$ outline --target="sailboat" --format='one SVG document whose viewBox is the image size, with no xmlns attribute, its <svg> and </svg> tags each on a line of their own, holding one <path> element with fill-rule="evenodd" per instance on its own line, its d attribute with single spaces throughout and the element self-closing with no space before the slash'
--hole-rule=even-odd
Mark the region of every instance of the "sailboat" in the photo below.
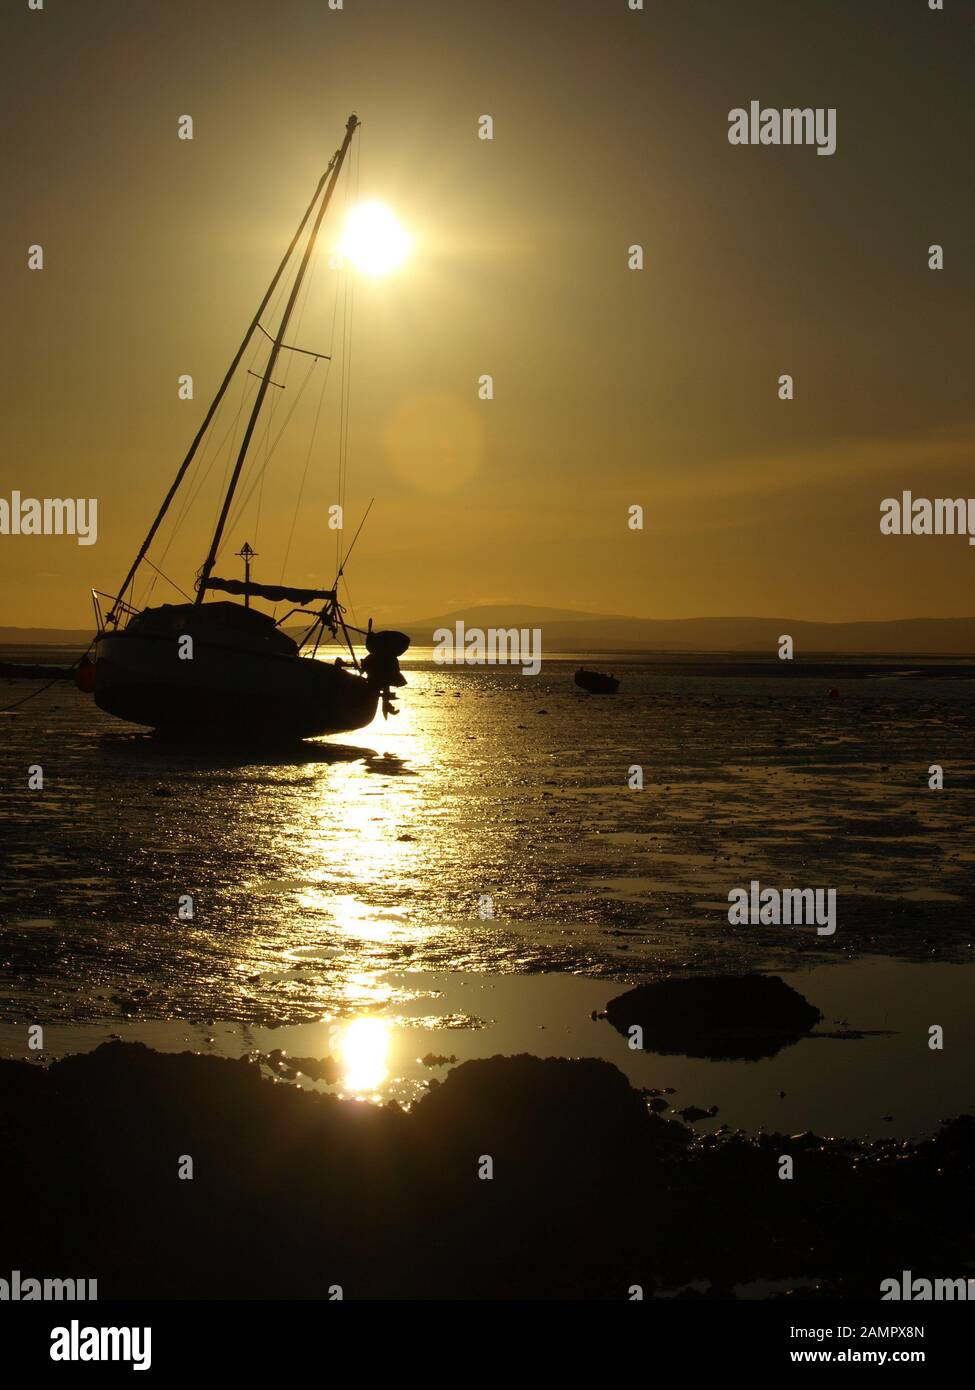
<svg viewBox="0 0 975 1390">
<path fill-rule="evenodd" d="M 381 701 L 384 716 L 396 712 L 393 691 L 406 683 L 397 661 L 410 644 L 403 633 L 356 629 L 347 624 L 337 591 L 348 555 L 339 564 L 335 583 L 329 589 L 264 584 L 251 580 L 250 564 L 255 552 L 244 543 L 244 580 L 219 577 L 213 573 L 232 504 L 281 351 L 326 356 L 286 344 L 285 337 L 326 214 L 359 120 L 353 113 L 347 122 L 343 142 L 332 158 L 205 417 L 121 586 L 114 595 L 93 591 L 97 628 L 93 659 L 85 658 L 75 678 L 101 709 L 122 720 L 176 735 L 243 738 L 249 741 L 287 740 L 352 731 L 372 723 Z M 138 608 L 129 598 L 135 576 L 149 550 L 248 347 L 259 331 L 271 344 L 206 557 L 197 576 L 195 597 L 188 602 Z M 311 225 L 276 332 L 268 332 L 261 321 L 282 278 L 294 266 L 298 246 Z M 320 658 L 320 648 L 328 639 L 343 642 L 347 653 L 330 662 Z M 293 605 L 279 619 L 250 605 L 253 599 Z M 298 615 L 311 620 L 298 641 L 283 626 Z M 362 636 L 367 655 L 360 661 L 351 634 Z M 206 602 L 214 593 L 234 597 Z"/>
</svg>

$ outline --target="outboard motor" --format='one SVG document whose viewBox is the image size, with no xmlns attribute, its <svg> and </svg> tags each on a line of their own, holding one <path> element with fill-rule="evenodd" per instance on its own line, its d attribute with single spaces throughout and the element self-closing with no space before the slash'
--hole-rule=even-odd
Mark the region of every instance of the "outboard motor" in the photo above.
<svg viewBox="0 0 975 1390">
<path fill-rule="evenodd" d="M 405 653 L 411 643 L 409 637 L 398 631 L 383 631 L 375 632 L 370 629 L 365 638 L 365 644 L 368 654 L 361 663 L 362 670 L 370 683 L 379 687 L 381 692 L 384 718 L 397 712 L 392 700 L 391 687 L 401 687 L 407 683 L 399 667 L 398 657 Z"/>
</svg>

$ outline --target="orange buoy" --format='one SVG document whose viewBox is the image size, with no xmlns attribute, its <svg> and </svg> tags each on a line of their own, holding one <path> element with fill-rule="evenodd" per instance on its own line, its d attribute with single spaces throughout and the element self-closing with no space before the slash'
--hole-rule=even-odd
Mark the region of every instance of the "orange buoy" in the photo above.
<svg viewBox="0 0 975 1390">
<path fill-rule="evenodd" d="M 75 683 L 79 690 L 89 694 L 93 693 L 95 684 L 95 664 L 90 657 L 84 656 L 74 672 Z"/>
</svg>

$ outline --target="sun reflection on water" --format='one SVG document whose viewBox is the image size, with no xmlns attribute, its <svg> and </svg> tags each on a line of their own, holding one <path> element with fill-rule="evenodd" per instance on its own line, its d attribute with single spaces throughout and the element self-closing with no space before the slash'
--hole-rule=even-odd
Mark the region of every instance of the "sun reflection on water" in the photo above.
<svg viewBox="0 0 975 1390">
<path fill-rule="evenodd" d="M 388 1076 L 388 1060 L 391 1040 L 390 1025 L 382 1019 L 371 1017 L 353 1019 L 345 1028 L 339 1042 L 339 1054 L 344 1068 L 343 1085 L 346 1090 L 358 1093 L 376 1091 Z"/>
</svg>

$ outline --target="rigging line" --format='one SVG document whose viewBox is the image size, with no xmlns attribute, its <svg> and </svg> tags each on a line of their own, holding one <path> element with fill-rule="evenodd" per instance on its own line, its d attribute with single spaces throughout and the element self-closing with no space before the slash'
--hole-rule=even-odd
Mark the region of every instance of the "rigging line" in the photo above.
<svg viewBox="0 0 975 1390">
<path fill-rule="evenodd" d="M 259 482 L 263 488 L 264 473 L 270 456 L 270 447 L 271 431 L 274 419 L 281 397 L 276 395 L 270 399 L 262 423 L 262 433 L 260 439 L 255 435 L 254 445 L 247 459 L 241 475 L 241 486 Z M 234 524 L 242 520 L 246 505 L 240 504 L 234 515 Z M 248 501 L 253 495 L 253 484 L 247 493 Z"/>
<path fill-rule="evenodd" d="M 322 251 L 320 241 L 315 247 L 308 269 L 308 273 L 303 286 L 297 307 L 297 319 L 295 329 L 295 336 L 300 338 L 304 318 L 311 296 L 311 292 L 315 277 L 316 271 Z M 284 365 L 284 380 L 287 385 L 294 360 L 290 355 Z M 317 363 L 318 357 L 312 353 L 305 353 L 313 358 L 312 367 Z M 296 348 L 294 351 L 303 351 Z"/>
<path fill-rule="evenodd" d="M 315 418 L 299 489 L 281 569 L 281 576 L 278 583 L 283 583 L 283 578 L 289 557 L 298 515 L 314 446 L 318 431 L 322 407 L 329 374 L 329 365 L 327 363 L 318 400 Z"/>
<path fill-rule="evenodd" d="M 346 386 L 348 370 L 348 364 L 346 347 L 349 304 L 349 286 L 352 274 L 352 270 L 347 268 L 343 285 L 341 331 L 341 365 L 337 452 L 338 456 L 338 494 L 340 506 L 344 501 L 344 475 L 345 467 L 344 444 L 344 419 L 347 397 Z"/>
<path fill-rule="evenodd" d="M 258 541 L 267 466 L 270 460 L 271 434 L 272 426 L 281 397 L 277 397 L 270 402 L 267 414 L 262 447 L 264 459 L 256 478 L 258 496 L 253 538 Z M 255 450 L 250 461 L 249 475 L 253 476 L 261 450 L 260 448 Z M 252 486 L 248 498 L 254 494 Z M 242 506 L 240 516 L 242 520 L 244 508 Z"/>
<path fill-rule="evenodd" d="M 221 490 L 225 487 L 227 475 L 241 417 L 248 399 L 248 393 L 255 390 L 245 376 L 240 377 L 243 387 L 239 404 L 234 418 L 204 471 L 197 470 L 194 484 L 185 499 L 172 535 L 177 533 L 179 526 L 200 495 L 214 463 L 220 456 L 229 438 L 230 446 L 224 465 L 224 472 Z M 246 366 L 246 372 L 250 372 L 256 364 L 258 355 L 262 350 L 262 343 L 255 337 Z M 286 287 L 286 280 L 277 290 L 269 308 L 273 313 Z"/>
<path fill-rule="evenodd" d="M 173 581 L 145 555 L 144 561 L 162 578 L 172 585 L 188 602 L 192 603 L 192 599 Z"/>
<path fill-rule="evenodd" d="M 244 377 L 244 396 L 241 402 L 241 406 L 234 421 L 234 430 L 231 444 L 224 463 L 224 471 L 218 496 L 217 506 L 218 514 L 221 505 L 220 498 L 226 492 L 227 478 L 231 465 L 231 461 L 235 453 L 237 438 L 237 431 L 247 391 L 251 389 L 250 382 Z M 259 387 L 253 387 L 255 394 Z M 199 490 L 196 495 L 199 496 Z"/>
<path fill-rule="evenodd" d="M 343 261 L 342 296 L 341 353 L 337 454 L 337 485 L 338 501 L 344 512 L 344 474 L 343 429 L 346 398 L 347 358 L 346 349 L 346 341 L 349 303 L 348 298 L 349 286 L 353 272 L 349 263 Z M 348 218 L 351 202 L 352 180 L 352 167 L 350 163 L 348 178 L 344 185 L 346 219 Z M 336 569 L 341 565 L 342 532 L 336 531 Z"/>
<path fill-rule="evenodd" d="M 328 364 L 326 371 L 326 382 L 329 378 L 335 347 L 335 335 L 342 271 L 337 269 L 334 283 L 335 291 L 333 298 L 332 316 L 329 340 L 330 352 L 327 360 Z M 339 528 L 336 532 L 336 566 L 340 557 L 340 549 L 341 531 Z M 338 486 L 336 492 L 338 497 Z"/>
<path fill-rule="evenodd" d="M 351 422 L 351 403 L 353 352 L 354 308 L 356 281 L 353 275 L 350 285 L 349 317 L 348 328 L 348 389 L 346 411 L 346 430 L 344 454 L 343 503 L 347 495 L 349 464 L 349 445 Z M 357 203 L 360 195 L 361 149 L 361 138 L 355 151 L 354 178 L 354 198 Z"/>
<path fill-rule="evenodd" d="M 350 374 L 350 366 L 348 346 L 349 338 L 349 323 L 351 312 L 351 275 L 347 284 L 343 331 L 343 368 L 342 391 L 339 428 L 339 497 L 344 516 L 347 499 L 348 451 L 348 425 Z M 337 560 L 340 571 L 343 563 L 340 549 Z M 341 543 L 341 532 L 338 538 Z"/>
<path fill-rule="evenodd" d="M 317 245 L 308 269 L 308 274 L 300 292 L 295 329 L 295 336 L 300 339 L 303 320 L 309 303 L 317 265 L 322 249 Z M 266 470 L 270 459 L 269 445 L 271 428 L 280 398 L 271 401 L 265 433 L 265 457 L 259 476 L 257 511 L 255 525 L 255 540 L 259 533 Z M 287 387 L 294 358 L 289 355 L 284 364 L 283 385 Z M 312 368 L 317 360 L 314 353 L 303 354 L 313 358 Z M 296 511 L 301 499 L 300 490 Z M 265 336 L 270 337 L 262 327 Z M 302 477 L 302 489 L 304 481 L 304 476 Z M 252 495 L 253 489 L 248 495 Z"/>
<path fill-rule="evenodd" d="M 267 466 L 278 447 L 282 437 L 298 405 L 313 371 L 315 366 L 313 361 L 293 400 L 288 414 L 273 443 L 267 458 L 262 466 L 262 473 Z M 250 491 L 244 499 L 238 506 L 228 524 L 228 529 L 232 530 L 239 521 L 243 510 L 250 498 L 257 483 L 258 479 L 254 479 Z M 223 548 L 222 544 L 218 549 L 218 554 Z"/>
<path fill-rule="evenodd" d="M 230 447 L 225 458 L 223 475 L 217 499 L 226 491 L 228 475 L 235 452 L 239 422 L 250 390 L 256 392 L 257 388 L 251 388 L 251 384 L 245 376 L 241 378 L 245 389 L 233 425 L 233 435 Z M 297 269 L 293 266 L 282 276 L 274 295 L 265 311 L 273 317 L 297 274 Z M 256 375 L 252 370 L 256 365 L 258 357 L 263 350 L 261 339 L 255 335 L 246 369 L 249 374 Z M 200 484 L 194 493 L 191 501 L 195 501 L 199 496 L 204 482 L 209 473 L 209 468 L 200 480 Z M 270 407 L 272 412 L 277 401 L 272 400 Z M 296 252 L 301 245 L 300 240 L 295 247 Z M 218 499 L 218 513 L 221 505 Z"/>
<path fill-rule="evenodd" d="M 260 471 L 256 514 L 254 529 L 254 540 L 256 544 L 259 540 L 260 526 L 267 461 L 265 456 L 265 462 Z M 270 430 L 273 417 L 273 404 L 268 413 L 264 442 L 265 451 L 269 448 L 270 438 Z"/>
<path fill-rule="evenodd" d="M 349 282 L 346 351 L 347 364 L 346 385 L 346 398 L 343 455 L 343 506 L 347 497 L 349 461 L 349 446 L 352 370 L 352 338 L 354 322 L 354 308 L 356 281 L 356 275 L 352 273 Z M 361 143 L 354 152 L 355 161 L 350 182 L 351 187 L 350 196 L 354 205 L 359 199 L 359 173 L 361 166 Z"/>
<path fill-rule="evenodd" d="M 290 270 L 289 274 L 282 277 L 274 297 L 269 308 L 272 317 L 285 294 L 290 293 L 299 272 L 299 268 L 296 263 Z M 226 494 L 228 473 L 230 469 L 231 460 L 234 456 L 237 437 L 236 425 L 239 421 L 240 414 L 243 409 L 243 400 L 235 424 L 233 442 L 225 460 L 224 473 L 219 494 Z M 256 365 L 258 354 L 263 348 L 263 344 L 259 338 L 255 337 L 254 346 L 249 365 L 249 369 Z M 277 403 L 276 397 L 269 403 L 269 414 L 273 416 Z M 262 376 L 266 374 L 271 354 L 270 352 L 263 373 L 258 375 Z M 307 241 L 311 234 L 310 230 L 306 234 L 304 245 L 307 246 Z M 245 380 L 245 393 L 251 384 Z M 285 378 L 285 385 L 287 382 L 287 365 L 286 363 Z M 240 508 L 236 514 L 238 521 L 240 516 Z M 295 248 L 296 249 L 303 244 L 299 241 Z M 218 501 L 218 514 L 222 507 Z M 272 353 L 274 340 L 271 338 L 272 346 Z M 253 461 L 248 460 L 248 465 Z"/>
<path fill-rule="evenodd" d="M 223 451 L 226 442 L 231 440 L 231 454 L 234 449 L 234 443 L 245 404 L 248 397 L 249 382 L 246 382 L 241 401 L 224 435 L 206 466 L 206 470 L 195 479 L 185 496 L 160 557 L 160 562 L 164 562 L 178 534 L 185 517 L 202 491 L 211 470 Z M 141 605 L 145 607 L 156 586 L 156 580 L 151 581 Z M 224 464 L 224 478 L 227 473 L 227 464 Z"/>
<path fill-rule="evenodd" d="M 245 382 L 245 388 L 236 413 L 219 445 L 212 452 L 206 467 L 202 472 L 197 467 L 194 483 L 185 494 L 180 508 L 160 557 L 161 561 L 165 561 L 179 531 L 185 517 L 198 498 L 215 463 L 219 458 L 228 440 L 231 440 L 231 453 L 242 413 L 246 403 L 249 384 Z M 154 590 L 156 581 L 153 577 L 144 596 L 142 606 L 145 607 Z M 227 466 L 225 462 L 225 476 Z"/>
<path fill-rule="evenodd" d="M 230 441 L 230 452 L 232 452 L 241 416 L 247 403 L 247 393 L 251 388 L 247 382 L 237 411 L 222 439 L 215 450 L 204 472 L 194 480 L 194 485 L 189 489 L 160 559 L 165 559 L 187 514 L 197 500 L 216 461 L 222 454 L 225 447 Z"/>
<path fill-rule="evenodd" d="M 203 467 L 212 452 L 214 440 L 217 436 L 218 423 L 224 417 L 227 398 L 225 394 L 221 399 L 207 430 L 205 442 L 202 449 L 194 460 L 196 471 Z M 182 502 L 185 508 L 185 497 Z"/>
<path fill-rule="evenodd" d="M 269 438 L 271 425 L 281 397 L 273 396 L 269 402 L 264 423 L 264 437 L 266 445 Z M 244 467 L 243 477 L 254 481 L 260 449 L 258 445 L 248 458 Z M 235 428 L 234 438 L 226 460 L 224 476 L 220 491 L 223 494 L 226 490 L 227 469 L 237 450 L 237 433 Z M 244 502 L 239 502 L 231 524 L 235 526 L 240 520 L 246 503 L 253 494 L 253 485 Z M 269 451 L 265 456 L 262 470 L 266 467 L 270 455 Z M 296 398 L 292 404 L 292 411 L 298 402 Z M 258 479 L 263 474 L 256 474 Z M 261 388 L 254 387 L 255 392 Z"/>
<path fill-rule="evenodd" d="M 376 498 L 372 498 L 369 503 L 357 529 L 347 552 L 339 567 L 336 577 L 336 584 L 332 587 L 337 587 L 338 581 L 343 575 L 345 567 L 349 559 L 374 502 Z"/>
<path fill-rule="evenodd" d="M 255 450 L 249 471 L 257 487 L 257 506 L 255 524 L 255 541 L 258 538 L 262 511 L 263 495 L 267 471 L 271 456 L 271 431 L 282 397 L 278 397 L 271 400 L 268 408 L 263 443 L 264 458 L 259 471 L 254 478 L 254 473 L 261 450 Z M 290 370 L 290 362 L 285 363 L 284 384 L 286 387 Z M 245 507 L 241 506 L 238 520 L 242 520 Z M 254 484 L 247 495 L 248 500 L 253 494 Z"/>
<path fill-rule="evenodd" d="M 240 494 L 233 512 L 228 519 L 227 526 L 228 538 L 243 522 L 245 514 L 256 489 L 262 494 L 266 474 L 275 446 L 299 402 L 296 398 L 280 432 L 272 445 L 270 433 L 274 416 L 274 407 L 269 407 L 264 428 L 263 444 L 253 450 L 241 484 Z M 222 553 L 224 546 L 223 541 L 217 553 Z"/>
<path fill-rule="evenodd" d="M 349 433 L 352 426 L 352 332 L 355 325 L 356 290 L 356 278 L 353 274 L 349 279 L 349 333 L 347 346 L 349 369 L 346 378 L 345 421 L 345 447 L 341 454 L 344 459 L 342 465 L 342 503 L 345 503 L 349 482 Z M 360 138 L 355 150 L 355 163 L 353 167 L 353 200 L 359 203 L 359 176 L 362 169 L 362 131 L 359 131 Z"/>
<path fill-rule="evenodd" d="M 328 356 L 320 351 L 303 349 L 290 345 L 282 344 L 282 351 L 315 357 L 316 359 Z M 258 324 L 258 328 L 270 341 L 274 341 L 270 334 L 269 335 L 262 325 Z"/>
<path fill-rule="evenodd" d="M 348 269 L 344 286 L 343 303 L 342 336 L 342 368 L 340 392 L 339 431 L 338 447 L 339 463 L 339 501 L 344 513 L 347 486 L 346 479 L 347 462 L 345 449 L 346 439 L 345 421 L 348 408 L 348 382 L 349 378 L 348 341 L 348 329 L 351 306 L 351 287 L 354 273 Z"/>
<path fill-rule="evenodd" d="M 346 588 L 347 602 L 348 606 L 353 618 L 354 625 L 357 629 L 359 627 L 357 615 L 351 593 L 351 589 L 347 577 L 343 575 L 343 579 Z"/>
<path fill-rule="evenodd" d="M 344 509 L 347 500 L 351 401 L 352 339 L 354 317 L 355 276 L 350 272 L 347 289 L 347 304 L 344 328 L 344 343 L 343 356 L 345 367 L 344 383 L 345 387 L 341 447 L 341 457 L 340 502 Z M 354 163 L 350 171 L 349 188 L 350 201 L 359 199 L 359 175 L 361 167 L 361 150 L 357 148 L 354 152 Z"/>
<path fill-rule="evenodd" d="M 281 570 L 281 583 L 288 562 L 299 512 L 318 428 L 325 391 L 328 382 L 331 363 L 331 357 L 327 358 L 312 431 L 300 482 L 287 543 Z M 300 336 L 300 331 L 306 307 L 309 301 L 311 287 L 322 251 L 319 244 L 309 270 L 305 298 L 299 313 L 296 336 Z"/>
<path fill-rule="evenodd" d="M 59 674 L 34 691 L 6 706 L 0 707 L 0 713 L 4 713 L 17 708 L 43 693 L 66 677 L 59 673 Z M 87 657 L 95 645 L 94 637 L 85 652 L 73 663 L 65 669 L 68 674 L 76 670 Z"/>
<path fill-rule="evenodd" d="M 202 476 L 207 476 L 213 463 L 213 442 L 216 437 L 217 425 L 225 413 L 226 395 L 222 395 L 208 427 L 202 449 L 194 460 L 194 473 L 198 474 L 206 462 L 206 470 Z M 191 489 L 187 489 L 183 496 L 180 509 L 173 524 L 170 539 L 163 553 L 164 558 L 178 530 L 189 504 Z M 144 593 L 142 607 L 146 606 L 154 591 L 156 581 L 153 577 Z"/>
<path fill-rule="evenodd" d="M 351 401 L 352 379 L 355 282 L 354 276 L 350 284 L 347 350 L 348 360 L 347 385 L 347 394 L 345 416 L 345 429 L 343 477 L 343 505 L 346 499 L 348 484 L 349 458 L 349 445 L 351 422 Z"/>
<path fill-rule="evenodd" d="M 314 363 L 310 363 L 309 369 L 282 427 L 272 447 L 271 440 L 271 431 L 282 397 L 275 397 L 270 401 L 265 417 L 262 442 L 251 452 L 242 475 L 241 486 L 248 485 L 247 490 L 237 502 L 234 512 L 228 519 L 228 534 L 232 534 L 234 530 L 242 521 L 248 505 L 254 493 L 255 487 L 259 487 L 258 510 L 258 526 L 259 522 L 265 475 L 273 452 L 298 404 Z M 290 362 L 285 365 L 284 377 L 286 386 L 290 368 Z"/>
<path fill-rule="evenodd" d="M 65 678 L 59 674 L 43 686 L 9 705 L 0 708 L 0 713 L 4 713 L 16 708 L 46 691 L 63 679 Z M 69 671 L 75 669 L 70 666 Z"/>
<path fill-rule="evenodd" d="M 343 263 L 340 281 L 337 285 L 333 317 L 333 339 L 340 298 L 343 306 L 340 355 L 341 359 L 339 384 L 338 435 L 336 454 L 337 465 L 336 474 L 336 492 L 338 504 L 343 506 L 342 469 L 342 413 L 344 406 L 345 356 L 344 348 L 345 334 L 345 310 L 349 271 Z M 340 566 L 342 549 L 342 532 L 340 528 L 336 533 L 336 570 Z"/>
</svg>

